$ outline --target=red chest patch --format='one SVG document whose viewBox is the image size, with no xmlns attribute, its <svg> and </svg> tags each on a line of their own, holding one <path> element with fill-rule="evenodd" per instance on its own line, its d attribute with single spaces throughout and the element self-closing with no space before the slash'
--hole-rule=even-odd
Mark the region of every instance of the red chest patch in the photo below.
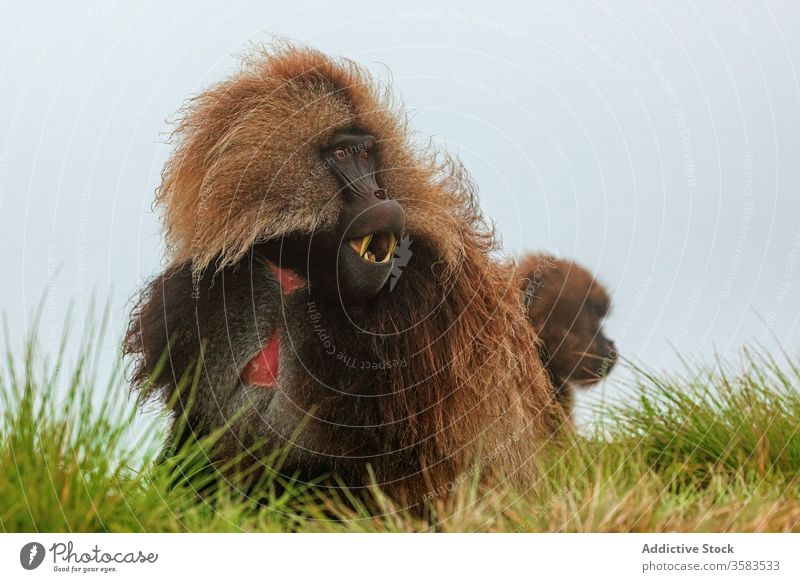
<svg viewBox="0 0 800 582">
<path fill-rule="evenodd" d="M 277 331 L 259 353 L 254 356 L 243 369 L 241 375 L 243 381 L 248 384 L 272 388 L 277 387 L 279 372 L 279 349 L 280 345 L 279 334 Z"/>
<path fill-rule="evenodd" d="M 280 344 L 279 331 L 276 331 L 266 345 L 246 364 L 241 373 L 242 380 L 247 384 L 271 388 L 276 388 L 278 384 L 279 372 L 279 350 Z M 268 266 L 280 285 L 281 293 L 287 295 L 306 285 L 306 280 L 291 269 L 283 268 L 268 260 Z"/>
<path fill-rule="evenodd" d="M 306 280 L 291 269 L 286 268 L 282 268 L 269 260 L 268 263 L 270 269 L 278 281 L 283 295 L 287 295 L 298 289 L 306 284 Z"/>
</svg>

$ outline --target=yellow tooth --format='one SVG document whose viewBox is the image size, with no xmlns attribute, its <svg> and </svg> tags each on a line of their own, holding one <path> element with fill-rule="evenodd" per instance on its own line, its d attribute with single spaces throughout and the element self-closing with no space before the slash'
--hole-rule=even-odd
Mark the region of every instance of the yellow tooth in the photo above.
<svg viewBox="0 0 800 582">
<path fill-rule="evenodd" d="M 374 235 L 370 234 L 363 237 L 361 247 L 360 254 L 363 258 L 371 241 Z"/>
<path fill-rule="evenodd" d="M 393 256 L 395 249 L 397 245 L 397 241 L 395 236 L 393 233 L 389 233 L 389 237 L 390 237 L 387 254 L 381 262 L 381 263 L 385 263 L 391 260 Z"/>
</svg>

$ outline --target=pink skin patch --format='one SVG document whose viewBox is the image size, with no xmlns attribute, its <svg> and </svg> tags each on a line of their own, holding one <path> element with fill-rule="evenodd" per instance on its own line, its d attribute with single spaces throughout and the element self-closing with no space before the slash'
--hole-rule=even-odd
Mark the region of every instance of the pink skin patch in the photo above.
<svg viewBox="0 0 800 582">
<path fill-rule="evenodd" d="M 276 331 L 267 344 L 247 364 L 242 371 L 241 376 L 243 381 L 248 384 L 270 388 L 277 388 L 279 373 L 279 349 L 280 343 L 278 330 Z M 279 283 L 282 295 L 287 295 L 306 285 L 306 280 L 291 269 L 283 268 L 268 260 L 268 266 Z"/>
<path fill-rule="evenodd" d="M 306 280 L 291 269 L 278 267 L 275 263 L 268 261 L 268 266 L 278 281 L 283 295 L 287 295 L 301 287 L 306 286 Z"/>
<path fill-rule="evenodd" d="M 252 358 L 244 368 L 241 374 L 243 381 L 248 384 L 271 388 L 277 388 L 279 372 L 279 347 L 280 345 L 279 334 L 277 330 L 268 343 L 263 347 L 261 351 Z"/>
</svg>

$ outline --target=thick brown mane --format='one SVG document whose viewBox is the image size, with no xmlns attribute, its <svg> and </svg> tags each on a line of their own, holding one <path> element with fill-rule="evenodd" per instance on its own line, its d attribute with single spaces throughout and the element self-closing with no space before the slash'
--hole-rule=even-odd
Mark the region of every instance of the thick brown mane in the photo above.
<svg viewBox="0 0 800 582">
<path fill-rule="evenodd" d="M 156 204 L 163 208 L 167 239 L 175 264 L 191 260 L 198 271 L 216 260 L 222 266 L 236 263 L 256 241 L 327 227 L 337 214 L 337 183 L 321 166 L 318 152 L 337 130 L 357 126 L 381 137 L 382 183 L 405 208 L 407 230 L 412 237 L 433 240 L 447 262 L 459 261 L 458 223 L 451 215 L 458 214 L 463 203 L 460 180 L 452 181 L 453 165 L 448 157 L 434 152 L 420 152 L 414 147 L 403 108 L 391 100 L 390 93 L 361 67 L 346 59 L 335 60 L 317 51 L 286 44 L 258 50 L 246 59 L 240 72 L 190 100 L 182 110 L 174 135 L 177 147 L 164 169 Z"/>
<path fill-rule="evenodd" d="M 477 462 L 488 477 L 513 479 L 517 484 L 531 485 L 532 462 L 544 435 L 550 434 L 561 420 L 550 407 L 552 389 L 538 359 L 536 334 L 522 316 L 519 294 L 506 266 L 487 260 L 491 238 L 467 235 L 463 241 L 466 253 L 457 271 L 443 277 L 430 270 L 428 251 L 420 247 L 419 268 L 404 274 L 396 288 L 372 317 L 384 335 L 374 336 L 373 352 L 388 360 L 405 359 L 409 365 L 391 369 L 386 379 L 392 397 L 381 400 L 381 420 L 399 430 L 398 443 L 413 448 L 429 472 L 428 479 L 435 490 Z"/>
</svg>

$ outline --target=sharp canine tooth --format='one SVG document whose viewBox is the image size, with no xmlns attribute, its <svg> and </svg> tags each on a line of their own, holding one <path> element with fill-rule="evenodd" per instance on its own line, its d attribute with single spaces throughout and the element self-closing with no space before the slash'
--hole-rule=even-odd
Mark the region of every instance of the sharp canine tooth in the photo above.
<svg viewBox="0 0 800 582">
<path fill-rule="evenodd" d="M 394 251 L 397 245 L 397 241 L 395 236 L 393 233 L 389 233 L 389 240 L 388 249 L 386 254 L 381 263 L 385 263 L 391 260 L 392 256 L 393 258 Z"/>
<path fill-rule="evenodd" d="M 364 256 L 367 251 L 367 249 L 374 235 L 370 234 L 363 237 L 361 247 L 360 256 L 364 257 Z"/>
</svg>

